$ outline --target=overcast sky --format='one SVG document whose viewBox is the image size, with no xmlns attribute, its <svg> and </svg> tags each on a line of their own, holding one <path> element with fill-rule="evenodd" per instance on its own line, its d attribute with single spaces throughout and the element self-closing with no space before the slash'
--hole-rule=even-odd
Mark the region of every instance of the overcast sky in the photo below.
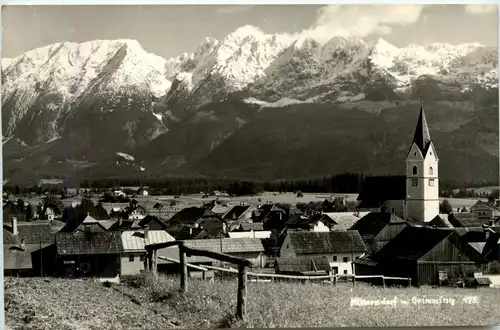
<svg viewBox="0 0 500 330">
<path fill-rule="evenodd" d="M 98 39 L 136 39 L 146 51 L 165 57 L 176 56 L 184 52 L 193 52 L 203 39 L 208 36 L 220 39 L 242 25 L 253 25 L 268 33 L 283 33 L 307 35 L 322 40 L 338 35 L 351 35 L 371 39 L 380 37 L 397 46 L 443 42 L 454 44 L 466 42 L 477 42 L 489 46 L 498 46 L 498 13 L 496 5 L 398 5 L 326 6 L 304 5 L 254 5 L 217 6 L 185 5 L 138 6 L 67 6 L 8 6 L 1 8 L 3 34 L 2 57 L 14 57 L 26 51 L 53 43 L 66 41 L 81 42 Z"/>
</svg>

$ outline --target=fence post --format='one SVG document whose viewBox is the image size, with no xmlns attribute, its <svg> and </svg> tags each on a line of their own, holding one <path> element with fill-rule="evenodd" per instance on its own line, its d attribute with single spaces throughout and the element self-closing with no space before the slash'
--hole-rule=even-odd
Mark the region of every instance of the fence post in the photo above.
<svg viewBox="0 0 500 330">
<path fill-rule="evenodd" d="M 356 284 L 356 278 L 354 274 L 352 278 L 353 286 L 353 288 Z"/>
<path fill-rule="evenodd" d="M 384 289 L 386 285 L 385 284 L 385 278 L 386 277 L 382 276 L 382 281 Z"/>
<path fill-rule="evenodd" d="M 238 280 L 238 286 L 237 305 L 237 309 L 236 316 L 242 320 L 245 320 L 246 312 L 246 296 L 247 278 L 248 280 L 247 271 L 247 267 L 243 265 L 239 265 Z"/>
<path fill-rule="evenodd" d="M 153 250 L 152 255 L 152 264 L 153 276 L 156 277 L 157 277 L 157 250 Z"/>
<path fill-rule="evenodd" d="M 187 278 L 188 272 L 187 268 L 186 255 L 184 247 L 184 242 L 180 242 L 178 246 L 179 248 L 179 258 L 181 269 L 181 291 L 183 292 L 187 292 Z"/>
</svg>

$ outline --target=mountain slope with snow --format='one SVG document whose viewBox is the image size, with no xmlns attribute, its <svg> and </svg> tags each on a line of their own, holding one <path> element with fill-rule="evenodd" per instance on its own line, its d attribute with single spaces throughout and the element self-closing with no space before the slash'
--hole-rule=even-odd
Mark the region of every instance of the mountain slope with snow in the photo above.
<svg viewBox="0 0 500 330">
<path fill-rule="evenodd" d="M 270 110 L 278 118 L 284 108 L 325 106 L 337 109 L 333 104 L 344 103 L 358 109 L 363 101 L 376 107 L 386 107 L 388 102 L 408 102 L 423 97 L 428 102 L 463 102 L 467 108 L 498 105 L 498 69 L 497 50 L 474 43 L 458 45 L 443 44 L 413 45 L 399 48 L 382 39 L 368 42 L 358 38 L 333 36 L 328 41 L 321 43 L 311 38 L 281 34 L 267 34 L 252 26 L 243 26 L 221 39 L 205 38 L 194 52 L 167 59 L 146 52 L 135 40 L 98 40 L 81 43 L 58 43 L 30 51 L 15 58 L 2 58 L 2 123 L 4 150 L 12 160 L 5 166 L 15 172 L 24 166 L 82 166 L 90 170 L 96 166 L 114 164 L 118 153 L 134 157 L 138 165 L 147 160 L 147 171 L 186 168 L 188 173 L 194 173 L 204 159 L 216 165 L 217 151 L 232 141 L 253 141 L 256 129 L 240 140 L 235 138 L 256 120 L 264 120 Z M 289 143 L 287 136 L 276 133 L 280 138 L 276 151 Z M 275 137 L 271 120 L 261 131 Z M 269 170 L 262 164 L 262 171 Z M 123 171 L 123 166 L 115 171 Z"/>
</svg>

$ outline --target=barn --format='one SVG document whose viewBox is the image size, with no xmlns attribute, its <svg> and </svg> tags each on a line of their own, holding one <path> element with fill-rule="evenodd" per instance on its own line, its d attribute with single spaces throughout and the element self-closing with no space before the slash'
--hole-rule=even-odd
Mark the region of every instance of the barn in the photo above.
<svg viewBox="0 0 500 330">
<path fill-rule="evenodd" d="M 435 229 L 417 226 L 406 226 L 397 236 L 386 244 L 378 251 L 369 257 L 356 261 L 356 270 L 358 275 L 379 275 L 408 278 L 412 278 L 412 284 L 419 286 L 424 285 L 441 285 L 454 282 L 467 277 L 473 277 L 474 271 L 479 266 L 486 262 L 473 248 L 451 229 Z"/>
</svg>

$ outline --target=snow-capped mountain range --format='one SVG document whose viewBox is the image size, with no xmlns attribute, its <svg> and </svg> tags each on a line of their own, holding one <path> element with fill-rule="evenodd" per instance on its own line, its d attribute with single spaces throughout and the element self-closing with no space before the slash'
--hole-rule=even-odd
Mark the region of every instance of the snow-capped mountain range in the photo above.
<svg viewBox="0 0 500 330">
<path fill-rule="evenodd" d="M 255 99 L 265 102 L 276 102 L 284 98 L 301 102 L 350 101 L 366 98 L 366 87 L 383 80 L 396 94 L 407 95 L 419 78 L 430 77 L 446 84 L 453 84 L 463 94 L 475 86 L 487 89 L 498 88 L 497 50 L 474 43 L 453 46 L 449 44 L 412 45 L 399 49 L 382 39 L 369 43 L 357 38 L 332 37 L 327 43 L 321 44 L 310 38 L 297 38 L 287 35 L 269 35 L 252 26 L 243 26 L 221 40 L 206 38 L 194 53 L 167 59 L 145 52 L 136 40 L 99 40 L 82 43 L 58 43 L 33 50 L 13 59 L 2 58 L 2 101 L 13 109 L 4 130 L 4 136 L 12 133 L 17 123 L 41 97 L 50 95 L 50 102 L 44 102 L 44 108 L 66 113 L 78 106 L 91 92 L 93 96 L 106 96 L 116 102 L 124 98 L 140 96 L 147 99 L 145 111 L 153 112 L 157 101 L 167 106 L 158 108 L 165 112 L 180 101 L 189 99 L 192 105 L 203 104 L 223 97 L 234 92 L 244 92 L 250 100 Z M 101 111 L 113 111 L 115 107 L 101 104 Z"/>
<path fill-rule="evenodd" d="M 417 99 L 423 95 L 426 99 L 475 102 L 498 95 L 498 68 L 497 49 L 474 43 L 455 45 L 446 44 L 414 45 L 398 48 L 382 39 L 368 42 L 361 39 L 334 36 L 324 44 L 313 39 L 283 34 L 266 34 L 253 26 L 243 26 L 220 40 L 206 38 L 194 52 L 167 59 L 147 52 L 135 40 L 98 40 L 81 43 L 57 43 L 29 51 L 15 58 L 2 58 L 2 127 L 4 148 L 15 152 L 11 159 L 14 172 L 23 161 L 30 167 L 34 160 L 26 156 L 26 149 L 38 164 L 61 164 L 66 162 L 88 166 L 108 156 L 116 157 L 117 152 L 133 155 L 136 167 L 142 169 L 141 161 L 148 158 L 148 150 L 134 153 L 137 148 L 152 146 L 161 163 L 186 164 L 190 161 L 182 152 L 190 147 L 193 154 L 206 155 L 214 150 L 238 129 L 253 120 L 255 114 L 248 109 L 280 108 L 303 103 L 325 104 L 410 99 Z M 242 101 L 249 107 L 241 113 L 238 107 L 217 105 L 235 99 Z M 184 142 L 170 142 L 169 149 L 176 154 L 162 154 L 165 142 L 174 137 Z M 198 150 L 199 141 L 205 140 L 212 136 L 207 148 Z M 59 152 L 59 156 L 48 156 L 45 147 Z"/>
</svg>

